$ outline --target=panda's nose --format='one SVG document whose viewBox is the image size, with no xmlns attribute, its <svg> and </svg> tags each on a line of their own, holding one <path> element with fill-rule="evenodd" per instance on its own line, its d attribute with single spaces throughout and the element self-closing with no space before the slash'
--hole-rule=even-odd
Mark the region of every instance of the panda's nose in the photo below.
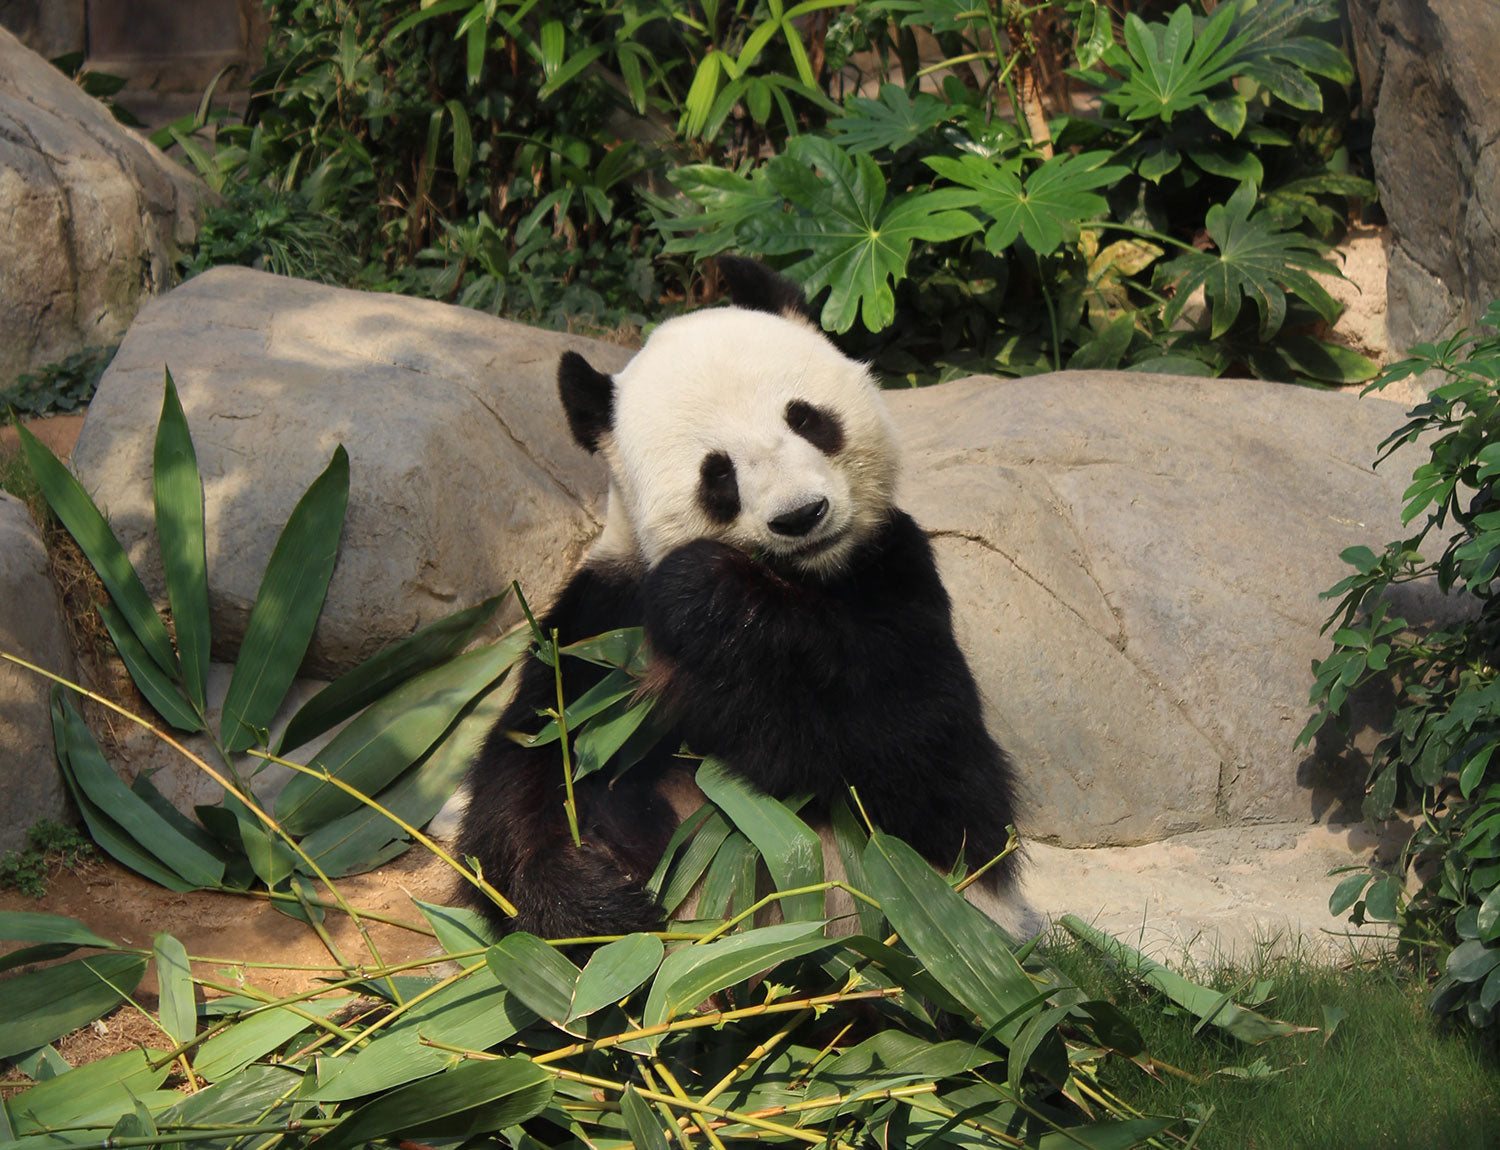
<svg viewBox="0 0 1500 1150">
<path fill-rule="evenodd" d="M 769 520 L 768 525 L 773 532 L 779 535 L 791 537 L 805 536 L 813 530 L 826 514 L 829 504 L 827 498 L 821 497 Z"/>
</svg>

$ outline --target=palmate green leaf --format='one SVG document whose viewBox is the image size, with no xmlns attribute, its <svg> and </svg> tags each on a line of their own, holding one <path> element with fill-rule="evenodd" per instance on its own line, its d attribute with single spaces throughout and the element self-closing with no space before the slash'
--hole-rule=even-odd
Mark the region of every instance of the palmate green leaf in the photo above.
<svg viewBox="0 0 1500 1150">
<path fill-rule="evenodd" d="M 135 1100 L 155 1090 L 173 1070 L 172 1065 L 162 1057 L 165 1052 L 153 1049 L 132 1049 L 76 1068 L 9 1099 L 7 1105 L 17 1135 L 32 1134 L 55 1127 L 65 1127 L 133 1111 Z M 89 1142 L 97 1147 L 101 1140 L 97 1131 Z"/>
<path fill-rule="evenodd" d="M 1075 155 L 1064 152 L 1045 162 L 1022 181 L 1018 162 L 997 165 L 979 156 L 935 157 L 924 160 L 936 173 L 972 191 L 959 194 L 955 203 L 976 206 L 994 222 L 986 234 L 986 248 L 997 253 L 1012 244 L 1020 235 L 1035 252 L 1046 254 L 1056 250 L 1066 239 L 1077 235 L 1080 223 L 1097 218 L 1107 212 L 1107 200 L 1091 190 L 1117 181 L 1129 172 L 1126 168 L 1105 163 L 1110 154 L 1102 151 Z"/>
<path fill-rule="evenodd" d="M 523 1058 L 507 1058 L 490 1061 L 469 1061 L 434 1077 L 392 1091 L 353 1111 L 346 1120 L 317 1139 L 323 1150 L 351 1150 L 379 1139 L 394 1139 L 406 1133 L 419 1134 L 425 1139 L 465 1138 L 515 1125 L 541 1112 L 552 1099 L 553 1080 L 546 1070 Z"/>
<path fill-rule="evenodd" d="M 662 251 L 668 255 L 689 252 L 701 259 L 744 246 L 746 228 L 761 217 L 782 212 L 781 194 L 773 187 L 764 165 L 748 171 L 730 172 L 710 164 L 688 164 L 669 173 L 668 177 L 686 197 L 702 208 L 702 212 L 661 220 L 660 227 L 666 233 L 692 232 L 696 235 L 678 235 L 668 241 Z"/>
<path fill-rule="evenodd" d="M 257 593 L 224 703 L 221 734 L 227 751 L 241 751 L 253 746 L 280 706 L 304 656 L 321 610 L 335 563 L 347 503 L 349 480 L 348 455 L 340 445 L 325 470 L 315 479 L 294 508 L 274 548 Z"/>
<path fill-rule="evenodd" d="M 157 666 L 169 677 L 179 674 L 177 658 L 163 622 L 127 556 L 105 520 L 81 485 L 53 453 L 22 425 L 15 427 L 30 470 L 48 503 L 88 559 L 113 600 Z"/>
<path fill-rule="evenodd" d="M 1122 77 L 1103 94 L 1129 120 L 1156 118 L 1168 123 L 1178 113 L 1203 103 L 1211 89 L 1228 81 L 1235 74 L 1234 57 L 1239 45 L 1233 39 L 1226 41 L 1238 6 L 1223 3 L 1195 35 L 1192 9 L 1185 3 L 1174 11 L 1165 24 L 1147 23 L 1134 13 L 1127 13 L 1124 23 L 1124 47 L 1107 51 L 1104 58 Z"/>
<path fill-rule="evenodd" d="M 291 719 L 277 744 L 277 753 L 283 755 L 343 721 L 405 681 L 457 654 L 492 617 L 510 592 L 509 588 L 479 604 L 448 616 L 388 646 L 334 681 L 306 702 Z"/>
<path fill-rule="evenodd" d="M 310 767 L 323 769 L 364 794 L 375 795 L 423 755 L 470 702 L 504 675 L 524 651 L 529 638 L 520 631 L 498 642 L 460 656 L 409 681 L 363 711 L 311 760 Z M 301 773 L 287 783 L 275 802 L 276 819 L 292 834 L 308 834 L 326 822 L 361 806 L 359 800 L 332 784 Z"/>
<path fill-rule="evenodd" d="M 79 803 L 95 841 L 116 859 L 175 891 L 218 886 L 224 874 L 224 863 L 182 834 L 122 781 L 105 760 L 85 722 L 59 687 L 54 688 L 52 698 L 54 739 L 66 779 L 84 801 Z"/>
<path fill-rule="evenodd" d="M 113 952 L 73 960 L 36 971 L 6 978 L 0 1000 L 0 1059 L 38 1048 L 110 1011 L 138 986 L 148 964 L 145 956 Z"/>
<path fill-rule="evenodd" d="M 850 156 L 830 140 L 803 135 L 791 141 L 786 152 L 766 164 L 772 183 L 798 211 L 758 216 L 745 226 L 751 248 L 772 255 L 811 252 L 786 271 L 813 297 L 829 289 L 820 320 L 826 329 L 846 332 L 858 317 L 872 333 L 885 329 L 895 317 L 894 284 L 903 280 L 914 243 L 950 240 L 977 230 L 980 224 L 970 213 L 953 209 L 968 201 L 967 192 L 915 190 L 887 203 L 887 184 L 876 162 L 867 155 Z"/>
<path fill-rule="evenodd" d="M 746 784 L 716 760 L 707 759 L 696 772 L 696 783 L 704 793 L 756 847 L 766 864 L 778 891 L 799 888 L 823 882 L 824 874 L 821 841 L 818 835 L 780 801 Z M 824 910 L 824 892 L 816 891 L 782 899 L 783 916 L 788 921 L 822 919 Z"/>
<path fill-rule="evenodd" d="M 200 715 L 205 709 L 205 691 L 210 653 L 210 627 L 207 578 L 203 491 L 196 455 L 182 405 L 170 371 L 166 369 L 163 402 L 153 450 L 153 494 L 157 537 L 175 630 L 183 685 L 191 702 Z M 178 729 L 201 730 L 201 724 Z"/>
<path fill-rule="evenodd" d="M 1036 997 L 1037 989 L 1020 965 L 1000 928 L 960 896 L 907 844 L 886 834 L 873 834 L 862 858 L 871 893 L 880 903 L 893 929 L 937 980 L 976 1015 L 986 1027 L 999 1027 L 998 1036 L 1007 1043 L 1015 1037 Z"/>
<path fill-rule="evenodd" d="M 847 100 L 843 117 L 830 120 L 827 130 L 832 139 L 850 153 L 866 153 L 884 149 L 894 152 L 909 144 L 954 114 L 954 109 L 945 101 L 925 92 L 909 95 L 901 84 L 887 83 L 880 87 L 877 100 L 853 95 Z"/>
<path fill-rule="evenodd" d="M 1337 275 L 1337 269 L 1321 256 L 1319 247 L 1305 236 L 1276 228 L 1265 212 L 1254 214 L 1256 192 L 1253 184 L 1246 182 L 1223 204 L 1215 204 L 1206 212 L 1206 230 L 1218 249 L 1214 252 L 1186 251 L 1161 267 L 1160 280 L 1175 281 L 1175 296 L 1163 313 L 1163 322 L 1171 325 L 1192 293 L 1202 286 L 1212 306 L 1211 337 L 1218 338 L 1234 323 L 1245 298 L 1255 301 L 1261 315 L 1260 338 L 1267 341 L 1280 330 L 1286 311 L 1288 293 L 1298 296 L 1330 323 L 1339 315 L 1340 306 L 1310 274 L 1315 271 Z"/>
</svg>

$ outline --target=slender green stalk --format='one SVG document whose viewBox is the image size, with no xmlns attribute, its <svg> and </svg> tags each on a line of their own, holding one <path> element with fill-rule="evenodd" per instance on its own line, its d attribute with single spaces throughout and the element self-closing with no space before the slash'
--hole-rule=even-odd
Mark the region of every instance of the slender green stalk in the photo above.
<svg viewBox="0 0 1500 1150">
<path fill-rule="evenodd" d="M 574 846 L 581 849 L 582 845 L 574 793 L 573 774 L 570 751 L 570 739 L 567 727 L 561 665 L 562 658 L 559 645 L 557 628 L 551 631 L 551 640 L 557 699 L 557 706 L 554 716 L 558 724 L 562 754 L 565 791 L 564 805 Z"/>
<path fill-rule="evenodd" d="M 696 940 L 699 944 L 713 941 L 732 930 L 736 925 L 750 918 L 761 909 L 784 898 L 834 889 L 842 889 L 853 897 L 863 901 L 879 910 L 881 905 L 870 896 L 840 880 L 828 880 L 823 882 L 774 892 L 761 898 L 745 910 L 720 923 Z"/>
</svg>

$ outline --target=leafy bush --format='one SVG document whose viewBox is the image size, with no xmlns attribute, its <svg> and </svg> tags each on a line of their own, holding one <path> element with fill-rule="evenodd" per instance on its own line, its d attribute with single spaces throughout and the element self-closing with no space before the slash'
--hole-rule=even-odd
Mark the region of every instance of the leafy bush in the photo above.
<svg viewBox="0 0 1500 1150">
<path fill-rule="evenodd" d="M 87 348 L 64 359 L 19 376 L 14 386 L 0 392 L 0 408 L 23 416 L 74 412 L 86 406 L 96 391 L 99 381 L 113 358 L 118 346 Z"/>
<path fill-rule="evenodd" d="M 29 897 L 40 899 L 45 895 L 48 880 L 57 868 L 72 869 L 89 860 L 94 854 L 93 844 L 73 828 L 48 820 L 41 820 L 27 830 L 28 847 L 24 850 L 8 850 L 0 861 L 0 889 L 14 889 Z"/>
<path fill-rule="evenodd" d="M 1316 665 L 1312 701 L 1319 709 L 1300 736 L 1306 744 L 1330 716 L 1347 726 L 1350 694 L 1373 679 L 1394 684 L 1396 712 L 1373 757 L 1364 812 L 1372 821 L 1388 818 L 1397 807 L 1419 810 L 1420 820 L 1395 873 L 1355 872 L 1341 881 L 1331 900 L 1332 913 L 1396 922 L 1406 943 L 1452 946 L 1430 1004 L 1439 1014 L 1462 1010 L 1474 1026 L 1493 1026 L 1500 1003 L 1500 758 L 1500 679 L 1494 654 L 1500 637 L 1500 509 L 1494 501 L 1495 476 L 1500 475 L 1500 336 L 1463 332 L 1440 344 L 1419 344 L 1408 359 L 1385 370 L 1372 388 L 1428 371 L 1447 378 L 1380 447 L 1380 460 L 1402 445 L 1425 443 L 1428 460 L 1414 470 L 1402 522 L 1421 524 L 1412 536 L 1389 542 L 1381 553 L 1355 546 L 1341 556 L 1356 570 L 1326 593 L 1340 602 L 1331 619 L 1333 651 Z M 1386 593 L 1392 586 L 1426 579 L 1466 606 L 1457 622 L 1418 628 L 1394 613 Z M 1500 328 L 1500 302 L 1481 321 L 1486 328 Z M 1407 894 L 1408 874 L 1416 889 Z"/>
<path fill-rule="evenodd" d="M 212 152 L 180 129 L 173 136 L 214 184 L 263 183 L 299 211 L 331 215 L 347 227 L 362 285 L 423 294 L 551 325 L 645 323 L 667 304 L 699 294 L 690 269 L 702 257 L 731 247 L 769 257 L 820 295 L 824 324 L 885 370 L 917 380 L 971 370 L 1020 373 L 1058 367 L 1128 367 L 1209 374 L 1245 369 L 1272 378 L 1369 379 L 1375 366 L 1318 338 L 1339 309 L 1310 273 L 1334 270 L 1322 257 L 1351 197 L 1374 194 L 1370 183 L 1349 174 L 1342 132 L 1351 67 L 1337 45 L 1338 0 L 1229 0 L 1202 16 L 1186 3 L 1160 19 L 1144 4 L 1121 23 L 1097 0 L 969 6 L 934 0 L 684 7 L 675 0 L 630 5 L 523 0 L 272 0 L 267 64 L 242 123 L 218 125 Z M 262 229 L 241 216 L 216 227 L 191 266 L 246 258 Z"/>
</svg>

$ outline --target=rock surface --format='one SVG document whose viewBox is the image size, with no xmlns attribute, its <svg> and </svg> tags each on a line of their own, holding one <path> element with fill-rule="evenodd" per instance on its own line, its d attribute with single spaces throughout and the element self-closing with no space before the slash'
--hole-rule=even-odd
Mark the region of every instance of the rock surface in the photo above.
<svg viewBox="0 0 1500 1150">
<path fill-rule="evenodd" d="M 1365 771 L 1359 754 L 1313 756 L 1292 746 L 1307 717 L 1311 661 L 1328 653 L 1319 631 L 1330 607 L 1317 596 L 1347 572 L 1337 555 L 1358 542 L 1377 548 L 1399 535 L 1400 496 L 1413 461 L 1401 453 L 1376 472 L 1368 465 L 1376 444 L 1400 422 L 1401 408 L 1386 401 L 1256 382 L 1084 371 L 1006 380 L 979 378 L 890 396 L 907 454 L 901 501 L 932 535 L 955 607 L 958 629 L 987 699 L 998 736 L 1020 763 L 1029 802 L 1024 832 L 1068 845 L 1135 843 L 1222 825 L 1354 817 Z"/>
<path fill-rule="evenodd" d="M 0 381 L 10 381 L 29 368 L 60 359 L 84 347 L 111 343 L 121 337 L 144 298 L 164 289 L 172 281 L 174 256 L 195 235 L 197 219 L 211 194 L 205 186 L 131 131 L 117 124 L 107 110 L 9 32 L 0 28 Z"/>
<path fill-rule="evenodd" d="M 1476 322 L 1500 291 L 1500 154 L 1494 144 L 1500 133 L 1500 75 L 1493 63 L 1500 54 L 1500 7 L 1491 0 L 1349 0 L 1351 23 L 1364 101 L 1374 107 L 1375 126 L 1372 150 L 1380 196 L 1394 235 L 1389 260 L 1389 325 L 1392 343 L 1397 348 L 1440 337 Z"/>
<path fill-rule="evenodd" d="M 69 802 L 54 758 L 49 704 L 50 682 L 9 662 L 0 661 L 0 853 L 26 846 L 26 830 L 38 820 L 65 818 Z M 0 649 L 76 682 L 76 669 L 61 609 L 50 577 L 43 542 L 23 503 L 0 491 Z"/>
<path fill-rule="evenodd" d="M 539 601 L 560 585 L 602 523 L 603 467 L 575 446 L 555 401 L 556 362 L 564 349 L 584 349 L 601 370 L 614 370 L 629 358 L 624 348 L 531 328 L 437 303 L 332 288 L 239 268 L 221 268 L 195 278 L 144 309 L 102 381 L 74 451 L 73 468 L 100 504 L 150 587 L 161 588 L 151 511 L 150 460 L 166 365 L 171 367 L 192 433 L 205 486 L 209 576 L 216 657 L 231 662 L 278 533 L 301 495 L 341 442 L 350 455 L 351 490 L 340 556 L 309 659 L 314 673 L 344 670 L 389 642 L 505 587 L 514 578 Z M 509 602 L 505 620 L 521 617 Z"/>
</svg>

